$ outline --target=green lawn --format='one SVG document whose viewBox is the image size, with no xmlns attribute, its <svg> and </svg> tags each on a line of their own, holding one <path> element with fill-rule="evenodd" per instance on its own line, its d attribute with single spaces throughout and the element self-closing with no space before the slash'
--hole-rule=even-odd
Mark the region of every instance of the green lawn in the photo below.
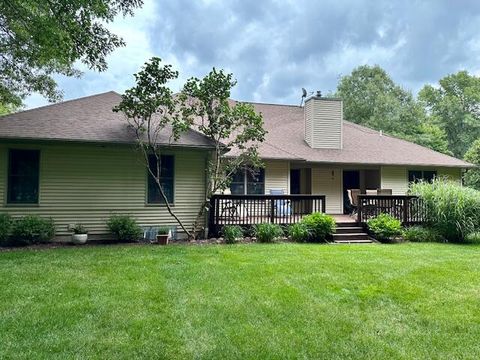
<svg viewBox="0 0 480 360">
<path fill-rule="evenodd" d="M 379 358 L 442 358 L 480 358 L 480 246 L 468 246 L 437 244 L 364 245 L 339 246 L 283 244 L 271 245 L 251 244 L 228 246 L 119 246 L 75 247 L 40 250 L 18 250 L 0 253 L 0 358 L 84 358 L 121 359 L 144 358 Z"/>
</svg>

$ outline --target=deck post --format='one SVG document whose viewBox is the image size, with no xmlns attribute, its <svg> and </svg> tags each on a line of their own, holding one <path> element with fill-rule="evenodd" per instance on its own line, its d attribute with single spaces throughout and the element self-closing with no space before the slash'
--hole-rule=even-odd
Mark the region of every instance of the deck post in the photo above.
<svg viewBox="0 0 480 360">
<path fill-rule="evenodd" d="M 209 218 L 208 225 L 208 236 L 210 237 L 218 235 L 216 233 L 217 231 L 215 223 L 216 223 L 215 218 L 215 196 L 210 197 L 210 206 L 208 210 L 208 220 Z"/>
<path fill-rule="evenodd" d="M 271 205 L 270 218 L 270 222 L 273 224 L 275 220 L 275 200 L 272 198 L 270 199 Z"/>
<path fill-rule="evenodd" d="M 410 204 L 409 205 L 410 200 L 409 197 L 405 197 L 404 199 L 403 214 L 403 224 L 406 225 L 407 225 L 408 221 L 408 208 Z"/>
<path fill-rule="evenodd" d="M 360 223 L 361 223 L 362 217 L 362 209 L 363 211 L 362 203 L 362 199 L 360 195 L 357 198 L 358 203 L 357 206 L 357 222 Z"/>
</svg>

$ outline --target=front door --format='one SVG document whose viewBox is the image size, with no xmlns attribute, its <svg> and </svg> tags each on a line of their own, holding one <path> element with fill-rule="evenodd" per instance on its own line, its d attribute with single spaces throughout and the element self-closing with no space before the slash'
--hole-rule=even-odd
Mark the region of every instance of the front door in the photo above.
<svg viewBox="0 0 480 360">
<path fill-rule="evenodd" d="M 301 194 L 301 170 L 299 169 L 291 169 L 290 172 L 290 194 Z"/>
</svg>

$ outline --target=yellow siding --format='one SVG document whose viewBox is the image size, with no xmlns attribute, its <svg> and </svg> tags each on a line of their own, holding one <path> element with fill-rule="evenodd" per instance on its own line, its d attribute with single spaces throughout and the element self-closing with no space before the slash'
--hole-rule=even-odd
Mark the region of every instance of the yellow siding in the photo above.
<svg viewBox="0 0 480 360">
<path fill-rule="evenodd" d="M 447 177 L 452 180 L 457 181 L 461 184 L 461 169 L 456 168 L 426 167 L 391 167 L 385 166 L 381 168 L 381 187 L 385 189 L 392 189 L 392 193 L 395 195 L 403 195 L 407 193 L 408 189 L 408 170 L 433 170 L 437 171 L 437 176 L 442 177 Z"/>
<path fill-rule="evenodd" d="M 392 189 L 392 195 L 406 195 L 408 188 L 408 182 L 407 169 L 404 167 L 393 167 L 385 166 L 381 168 L 381 189 Z"/>
<path fill-rule="evenodd" d="M 342 134 L 343 108 L 342 101 L 324 98 L 318 99 L 313 97 L 308 99 L 307 100 L 305 106 L 305 125 L 307 133 L 305 135 L 306 142 L 313 148 L 338 149 L 342 149 Z"/>
<path fill-rule="evenodd" d="M 312 138 L 312 126 L 313 112 L 313 108 L 312 103 L 307 102 L 305 105 L 304 112 L 304 116 L 305 136 L 305 140 L 310 147 L 313 147 Z"/>
<path fill-rule="evenodd" d="M 89 230 L 89 234 L 104 234 L 108 232 L 105 222 L 112 213 L 131 214 L 142 225 L 176 225 L 164 206 L 146 205 L 146 170 L 140 158 L 130 146 L 66 145 L 11 145 L 1 144 L 0 149 L 0 197 L 1 211 L 7 211 L 13 215 L 35 214 L 53 218 L 57 228 L 58 235 L 67 234 L 67 225 L 82 222 Z M 205 151 L 182 150 L 171 151 L 175 158 L 174 208 L 177 215 L 187 224 L 191 224 L 202 201 L 205 183 Z M 39 205 L 24 207 L 6 205 L 6 189 L 8 148 L 41 149 L 40 172 L 40 196 Z"/>
<path fill-rule="evenodd" d="M 451 180 L 454 181 L 461 183 L 462 175 L 462 170 L 457 168 L 439 168 L 437 173 L 439 177 L 446 177 Z"/>
<path fill-rule="evenodd" d="M 289 194 L 289 175 L 290 169 L 289 162 L 283 161 L 265 161 L 265 193 L 269 194 L 271 189 L 282 189 L 284 192 L 284 194 Z"/>
<path fill-rule="evenodd" d="M 342 181 L 342 169 L 330 168 L 316 167 L 318 168 L 312 168 L 312 194 L 321 195 L 326 195 L 326 213 L 337 214 L 343 213 L 343 204 Z"/>
</svg>

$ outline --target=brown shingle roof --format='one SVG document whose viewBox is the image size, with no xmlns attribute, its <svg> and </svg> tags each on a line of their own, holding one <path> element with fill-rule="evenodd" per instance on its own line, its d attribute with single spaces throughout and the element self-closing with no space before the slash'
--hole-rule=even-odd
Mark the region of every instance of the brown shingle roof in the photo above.
<svg viewBox="0 0 480 360">
<path fill-rule="evenodd" d="M 0 139 L 7 139 L 51 140 L 68 141 L 120 143 L 134 143 L 134 137 L 132 132 L 128 130 L 128 126 L 123 114 L 113 112 L 112 108 L 120 102 L 121 96 L 113 91 L 100 94 L 67 101 L 29 110 L 0 117 Z M 170 143 L 171 130 L 166 128 L 159 138 L 159 144 L 179 146 L 204 147 L 210 147 L 213 145 L 208 138 L 193 130 L 183 134 L 177 142 Z"/>
<path fill-rule="evenodd" d="M 471 167 L 472 165 L 463 161 L 406 141 L 385 135 L 368 128 L 344 121 L 343 142 L 343 150 L 311 149 L 304 140 L 304 119 L 303 108 L 296 106 L 252 103 L 256 111 L 263 114 L 267 133 L 266 141 L 259 146 L 260 156 L 265 159 L 281 159 L 325 163 L 377 165 L 409 165 L 457 167 Z M 19 139 L 122 143 L 132 143 L 134 139 L 133 134 L 128 131 L 124 116 L 111 110 L 121 99 L 120 95 L 114 92 L 107 92 L 21 112 L 0 117 L 0 139 Z M 205 136 L 193 130 L 186 133 L 175 143 L 170 144 L 170 130 L 166 129 L 159 140 L 163 144 L 197 147 L 211 147 L 211 143 Z M 231 150 L 231 155 L 235 155 L 235 150 Z"/>
<path fill-rule="evenodd" d="M 343 149 L 339 150 L 323 149 L 312 149 L 304 140 L 304 115 L 303 108 L 296 106 L 252 103 L 256 111 L 262 113 L 267 131 L 266 142 L 260 148 L 260 156 L 265 159 L 274 159 L 282 156 L 288 159 L 302 159 L 309 162 L 376 165 L 406 165 L 458 167 L 464 168 L 473 166 L 468 163 L 450 156 L 445 155 L 413 143 L 386 135 L 382 135 L 377 131 L 347 121 L 343 121 Z"/>
</svg>

